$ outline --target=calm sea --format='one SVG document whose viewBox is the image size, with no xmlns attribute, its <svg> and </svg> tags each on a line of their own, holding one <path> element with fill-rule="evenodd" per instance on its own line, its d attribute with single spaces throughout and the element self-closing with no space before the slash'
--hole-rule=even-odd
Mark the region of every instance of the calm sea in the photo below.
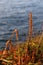
<svg viewBox="0 0 43 65">
<path fill-rule="evenodd" d="M 33 31 L 36 33 L 37 33 L 42 30 L 41 28 L 43 20 L 43 0 L 0 0 L 0 48 L 4 47 L 6 40 L 10 38 L 11 35 L 13 30 L 16 28 L 18 29 L 19 33 L 19 39 L 20 41 L 24 41 L 26 37 L 26 35 L 28 31 L 28 23 L 29 17 L 29 13 L 32 12 L 33 16 L 33 29 L 34 27 Z M 15 35 L 14 33 L 14 36 L 12 40 L 15 41 L 16 40 Z"/>
</svg>

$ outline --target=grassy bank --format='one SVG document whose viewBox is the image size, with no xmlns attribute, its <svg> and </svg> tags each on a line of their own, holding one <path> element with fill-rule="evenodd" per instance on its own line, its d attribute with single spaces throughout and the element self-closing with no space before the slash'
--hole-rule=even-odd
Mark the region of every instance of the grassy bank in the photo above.
<svg viewBox="0 0 43 65">
<path fill-rule="evenodd" d="M 32 41 L 27 41 L 20 44 L 18 44 L 14 45 L 11 49 L 7 50 L 3 50 L 5 51 L 5 55 L 1 54 L 0 55 L 0 59 L 2 59 L 2 64 L 7 65 L 43 65 L 43 38 L 41 41 L 40 46 L 39 43 L 36 41 L 35 43 L 35 39 L 30 40 Z"/>
</svg>

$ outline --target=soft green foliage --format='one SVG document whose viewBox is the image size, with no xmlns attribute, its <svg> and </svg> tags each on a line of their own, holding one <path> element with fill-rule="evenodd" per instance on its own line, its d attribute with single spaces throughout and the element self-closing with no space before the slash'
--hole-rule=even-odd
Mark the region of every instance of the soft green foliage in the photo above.
<svg viewBox="0 0 43 65">
<path fill-rule="evenodd" d="M 9 55 L 6 59 L 7 60 L 12 60 L 13 59 L 13 55 Z"/>
<path fill-rule="evenodd" d="M 35 65 L 33 63 L 29 62 L 28 65 Z"/>
</svg>

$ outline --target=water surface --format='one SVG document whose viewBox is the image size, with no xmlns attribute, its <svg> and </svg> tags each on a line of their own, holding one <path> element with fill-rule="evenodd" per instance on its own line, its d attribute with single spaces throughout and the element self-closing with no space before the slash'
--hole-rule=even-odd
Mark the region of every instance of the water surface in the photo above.
<svg viewBox="0 0 43 65">
<path fill-rule="evenodd" d="M 6 40 L 9 39 L 12 32 L 15 28 L 17 28 L 19 32 L 19 40 L 20 40 L 24 41 L 28 30 L 28 23 L 29 17 L 29 13 L 32 12 L 33 16 L 33 27 L 34 27 L 33 31 L 36 32 L 43 30 L 41 28 L 42 25 L 41 25 L 43 21 L 43 0 L 0 0 L 0 48 L 3 47 L 4 47 Z M 15 33 L 13 39 L 15 42 Z"/>
</svg>

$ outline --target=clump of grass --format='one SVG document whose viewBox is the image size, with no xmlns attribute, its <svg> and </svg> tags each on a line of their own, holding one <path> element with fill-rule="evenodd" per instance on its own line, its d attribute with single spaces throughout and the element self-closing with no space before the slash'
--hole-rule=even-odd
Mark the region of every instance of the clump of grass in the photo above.
<svg viewBox="0 0 43 65">
<path fill-rule="evenodd" d="M 25 42 L 24 44 L 17 44 L 15 49 L 15 48 L 12 50 L 13 51 L 13 53 L 12 52 L 10 52 L 10 50 L 8 52 L 10 52 L 10 54 L 6 58 L 7 61 L 9 60 L 14 62 L 12 62 L 12 64 L 17 65 L 18 64 L 18 65 L 42 65 L 42 62 L 43 62 L 43 42 L 41 42 L 41 46 L 39 47 L 38 43 L 37 44 L 32 41 L 32 42 Z M 8 65 L 9 64 L 9 62 L 6 63 L 5 61 L 6 65 Z M 38 47 L 39 47 L 39 48 Z"/>
</svg>

